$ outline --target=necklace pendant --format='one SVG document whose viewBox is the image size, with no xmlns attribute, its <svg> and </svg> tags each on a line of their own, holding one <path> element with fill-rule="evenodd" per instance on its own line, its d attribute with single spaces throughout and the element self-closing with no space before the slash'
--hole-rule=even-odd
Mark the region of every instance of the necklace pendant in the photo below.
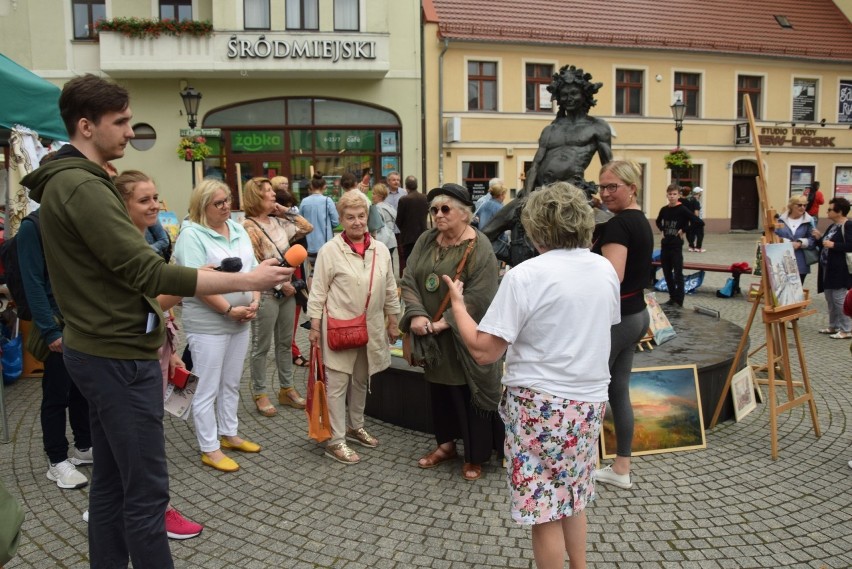
<svg viewBox="0 0 852 569">
<path fill-rule="evenodd" d="M 425 287 L 428 292 L 434 292 L 438 290 L 440 285 L 440 279 L 436 273 L 432 272 L 426 277 L 425 282 Z"/>
</svg>

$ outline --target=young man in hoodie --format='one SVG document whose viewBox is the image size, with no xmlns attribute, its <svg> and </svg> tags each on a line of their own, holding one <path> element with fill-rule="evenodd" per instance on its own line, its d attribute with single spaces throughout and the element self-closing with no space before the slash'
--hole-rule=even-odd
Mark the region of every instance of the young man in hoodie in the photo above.
<svg viewBox="0 0 852 569">
<path fill-rule="evenodd" d="M 163 519 L 169 498 L 163 427 L 162 375 L 156 350 L 164 343 L 163 314 L 155 297 L 160 294 L 187 296 L 270 289 L 285 280 L 294 270 L 267 261 L 250 273 L 203 271 L 168 264 L 150 248 L 129 218 L 122 199 L 107 174 L 108 161 L 120 158 L 133 135 L 128 91 L 116 84 L 90 74 L 69 80 L 61 93 L 58 107 L 72 143 L 60 149 L 55 159 L 26 176 L 21 183 L 31 190 L 30 197 L 41 204 L 40 213 L 45 256 L 55 298 L 65 319 L 62 352 L 69 375 L 89 402 L 94 464 L 90 494 L 89 553 L 91 567 L 127 567 L 128 556 L 136 568 L 172 569 L 173 565 Z"/>
</svg>

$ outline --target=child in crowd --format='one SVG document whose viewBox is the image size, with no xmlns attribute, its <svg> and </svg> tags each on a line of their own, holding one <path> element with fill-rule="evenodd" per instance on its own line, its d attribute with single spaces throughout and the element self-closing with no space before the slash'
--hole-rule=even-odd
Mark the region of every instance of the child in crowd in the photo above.
<svg viewBox="0 0 852 569">
<path fill-rule="evenodd" d="M 667 204 L 661 208 L 656 220 L 656 225 L 662 233 L 661 248 L 661 263 L 670 298 L 665 304 L 669 306 L 675 305 L 683 307 L 684 299 L 683 252 L 683 237 L 690 223 L 703 226 L 704 222 L 692 213 L 679 201 L 680 195 L 680 187 L 676 184 L 670 184 L 666 190 Z"/>
</svg>

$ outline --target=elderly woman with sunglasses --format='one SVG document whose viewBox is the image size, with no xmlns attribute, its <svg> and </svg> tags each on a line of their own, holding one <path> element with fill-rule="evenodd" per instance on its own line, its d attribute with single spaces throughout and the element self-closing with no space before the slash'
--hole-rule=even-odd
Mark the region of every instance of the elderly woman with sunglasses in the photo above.
<svg viewBox="0 0 852 569">
<path fill-rule="evenodd" d="M 815 242 L 811 234 L 817 222 L 806 212 L 807 198 L 801 194 L 790 198 L 787 205 L 787 211 L 779 216 L 778 221 L 782 223 L 782 227 L 776 229 L 775 233 L 785 241 L 790 241 L 793 247 L 799 273 L 802 284 L 810 271 L 810 267 L 805 257 L 805 249 L 814 249 Z"/>
<path fill-rule="evenodd" d="M 497 291 L 498 265 L 488 238 L 470 226 L 473 204 L 466 188 L 456 184 L 446 184 L 430 191 L 428 197 L 434 227 L 421 235 L 411 251 L 402 280 L 402 293 L 405 309 L 400 328 L 412 335 L 413 358 L 424 363 L 424 376 L 430 387 L 432 414 L 437 447 L 418 461 L 420 468 L 431 468 L 458 457 L 455 441 L 462 439 L 464 446 L 464 463 L 461 475 L 467 480 L 477 480 L 481 475 L 481 465 L 488 461 L 494 449 L 503 449 L 503 426 L 496 412 L 501 392 L 500 382 L 501 362 L 478 365 L 463 344 L 456 322 L 444 301 L 449 287 L 439 278 L 445 274 L 456 277 L 466 284 L 465 302 L 467 310 L 475 321 L 480 321 Z"/>
<path fill-rule="evenodd" d="M 250 453 L 260 452 L 260 446 L 238 436 L 237 408 L 239 401 L 239 388 L 244 362 L 249 345 L 249 324 L 256 316 L 259 304 L 260 291 L 188 297 L 183 300 L 182 319 L 193 361 L 193 372 L 201 378 L 191 407 L 203 464 L 221 471 L 232 472 L 239 469 L 239 465 L 222 452 L 222 448 Z M 235 269 L 239 272 L 247 272 L 258 264 L 249 236 L 244 228 L 230 219 L 231 192 L 223 182 L 206 178 L 198 184 L 191 194 L 189 208 L 189 222 L 181 231 L 175 247 L 175 256 L 179 265 L 198 268 L 207 265 Z"/>
</svg>

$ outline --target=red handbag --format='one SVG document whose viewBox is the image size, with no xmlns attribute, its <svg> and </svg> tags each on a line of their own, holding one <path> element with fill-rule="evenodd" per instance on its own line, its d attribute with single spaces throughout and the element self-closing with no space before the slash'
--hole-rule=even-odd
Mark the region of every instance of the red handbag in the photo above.
<svg viewBox="0 0 852 569">
<path fill-rule="evenodd" d="M 375 251 L 373 257 L 367 299 L 363 313 L 354 318 L 345 320 L 334 318 L 326 312 L 327 325 L 326 336 L 328 347 L 334 351 L 339 351 L 357 348 L 367 345 L 368 341 L 367 320 L 367 310 L 370 301 L 376 257 Z"/>
<path fill-rule="evenodd" d="M 308 420 L 308 434 L 310 438 L 318 442 L 323 442 L 331 438 L 331 429 L 327 398 L 325 369 L 322 361 L 321 352 L 318 346 L 312 345 L 310 351 L 310 360 L 305 409 Z"/>
</svg>

